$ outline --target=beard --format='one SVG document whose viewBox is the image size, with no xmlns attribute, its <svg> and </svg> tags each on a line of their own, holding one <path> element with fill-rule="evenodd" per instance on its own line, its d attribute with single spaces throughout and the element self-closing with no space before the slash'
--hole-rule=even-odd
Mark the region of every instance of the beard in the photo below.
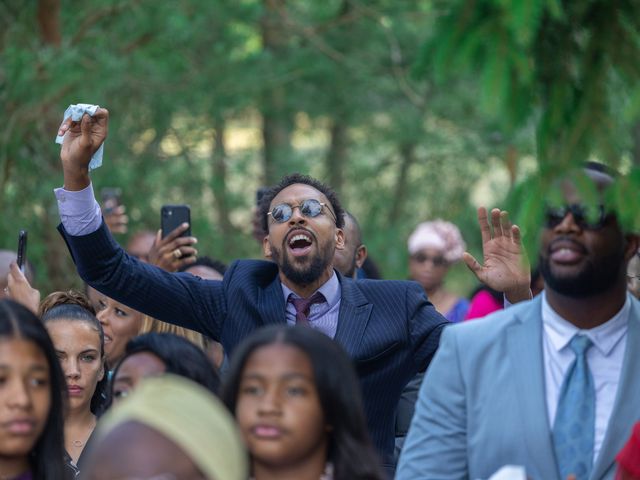
<svg viewBox="0 0 640 480">
<path fill-rule="evenodd" d="M 302 286 L 307 286 L 317 281 L 322 275 L 331 263 L 333 256 L 333 249 L 331 243 L 320 248 L 320 251 L 309 260 L 305 258 L 290 257 L 286 251 L 286 239 L 283 243 L 282 251 L 272 246 L 271 251 L 272 258 L 286 277 L 295 284 Z"/>
<path fill-rule="evenodd" d="M 539 266 L 541 274 L 545 281 L 546 286 L 554 291 L 566 296 L 574 298 L 585 298 L 610 289 L 616 283 L 625 264 L 624 259 L 624 251 L 620 249 L 598 258 L 587 260 L 581 270 L 571 275 L 559 275 L 554 272 L 548 255 L 539 255 Z"/>
</svg>

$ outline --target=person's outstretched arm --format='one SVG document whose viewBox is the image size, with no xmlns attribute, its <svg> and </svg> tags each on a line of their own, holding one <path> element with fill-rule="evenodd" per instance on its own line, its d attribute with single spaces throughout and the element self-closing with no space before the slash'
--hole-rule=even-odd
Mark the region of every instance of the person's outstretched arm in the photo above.
<svg viewBox="0 0 640 480">
<path fill-rule="evenodd" d="M 99 108 L 92 117 L 86 113 L 78 123 L 68 119 L 61 125 L 58 135 L 64 136 L 61 152 L 61 160 L 64 177 L 64 188 L 56 190 L 62 223 L 59 228 L 68 246 L 81 278 L 102 293 L 137 310 L 160 320 L 201 332 L 217 340 L 220 334 L 226 311 L 225 297 L 222 282 L 201 280 L 189 274 L 171 274 L 151 265 L 145 264 L 130 256 L 115 242 L 102 220 L 100 208 L 94 197 L 89 174 L 89 164 L 92 156 L 107 138 L 109 115 L 108 110 Z"/>
<path fill-rule="evenodd" d="M 78 123 L 69 118 L 62 122 L 57 134 L 64 137 L 60 154 L 64 178 L 64 187 L 55 190 L 62 223 L 69 235 L 85 235 L 96 231 L 100 226 L 102 222 L 101 210 L 94 196 L 89 175 L 89 164 L 92 156 L 104 142 L 107 137 L 109 114 L 106 109 L 98 108 L 93 117 L 85 113 Z"/>
</svg>

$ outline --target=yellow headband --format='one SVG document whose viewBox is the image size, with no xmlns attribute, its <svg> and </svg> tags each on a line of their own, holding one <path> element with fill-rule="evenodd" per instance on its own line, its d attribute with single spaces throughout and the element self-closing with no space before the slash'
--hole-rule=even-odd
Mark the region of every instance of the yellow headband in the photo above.
<svg viewBox="0 0 640 480">
<path fill-rule="evenodd" d="M 162 376 L 145 379 L 134 392 L 102 417 L 97 428 L 97 439 L 103 438 L 119 425 L 131 421 L 142 423 L 156 430 L 177 444 L 194 462 L 209 479 L 222 480 L 246 480 L 248 476 L 247 455 L 234 420 L 222 403 L 207 390 L 201 386 L 183 377 L 167 374 Z"/>
</svg>

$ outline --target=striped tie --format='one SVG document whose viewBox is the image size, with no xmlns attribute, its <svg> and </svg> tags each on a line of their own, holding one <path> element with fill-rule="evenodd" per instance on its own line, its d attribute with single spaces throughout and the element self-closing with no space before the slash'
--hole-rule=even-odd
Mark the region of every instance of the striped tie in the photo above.
<svg viewBox="0 0 640 480">
<path fill-rule="evenodd" d="M 296 325 L 309 325 L 308 318 L 310 308 L 312 304 L 324 303 L 326 301 L 324 296 L 321 292 L 316 292 L 311 297 L 307 298 L 295 298 L 291 295 L 288 300 L 288 301 L 294 305 L 296 312 Z"/>
</svg>

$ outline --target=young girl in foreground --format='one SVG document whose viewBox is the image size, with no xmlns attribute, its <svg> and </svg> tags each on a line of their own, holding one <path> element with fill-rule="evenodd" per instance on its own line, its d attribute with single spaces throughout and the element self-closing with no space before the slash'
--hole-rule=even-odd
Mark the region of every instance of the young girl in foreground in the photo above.
<svg viewBox="0 0 640 480">
<path fill-rule="evenodd" d="M 60 480 L 65 478 L 63 458 L 63 400 L 64 378 L 51 341 L 39 319 L 28 309 L 10 300 L 2 300 L 0 304 L 0 477 L 4 479 L 21 480 L 41 479 L 48 480 Z"/>
<path fill-rule="evenodd" d="M 382 479 L 377 458 L 369 441 L 360 396 L 360 387 L 350 360 L 339 345 L 326 336 L 307 327 L 274 326 L 257 331 L 245 340 L 234 353 L 222 396 L 223 400 L 235 415 L 251 456 L 252 477 L 258 480 L 287 479 L 306 480 L 375 480 Z"/>
</svg>

